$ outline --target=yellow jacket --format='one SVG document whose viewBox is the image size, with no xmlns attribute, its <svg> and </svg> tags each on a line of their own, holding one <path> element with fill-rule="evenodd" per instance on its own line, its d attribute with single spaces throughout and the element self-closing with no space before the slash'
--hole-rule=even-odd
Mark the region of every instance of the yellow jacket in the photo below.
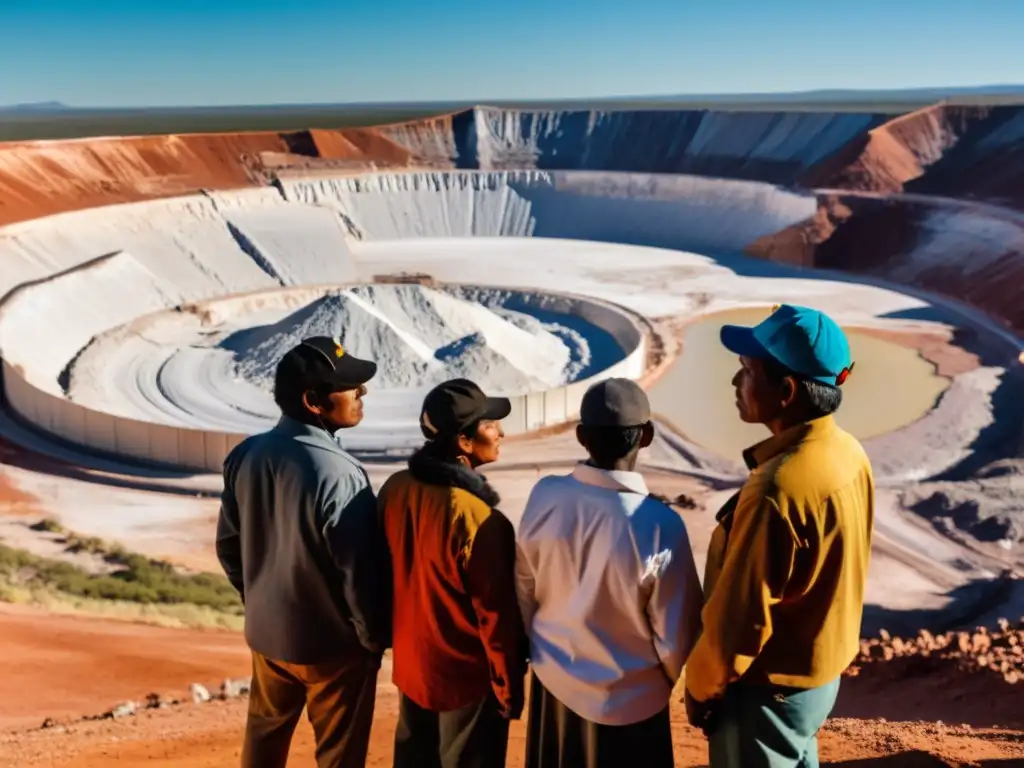
<svg viewBox="0 0 1024 768">
<path fill-rule="evenodd" d="M 705 701 L 722 696 L 727 685 L 737 680 L 799 688 L 813 688 L 836 679 L 857 654 L 874 516 L 874 483 L 870 463 L 861 445 L 829 416 L 791 428 L 743 452 L 752 471 L 744 487 L 719 511 L 707 558 L 704 585 L 703 633 L 686 664 L 686 687 L 697 701 Z"/>
</svg>

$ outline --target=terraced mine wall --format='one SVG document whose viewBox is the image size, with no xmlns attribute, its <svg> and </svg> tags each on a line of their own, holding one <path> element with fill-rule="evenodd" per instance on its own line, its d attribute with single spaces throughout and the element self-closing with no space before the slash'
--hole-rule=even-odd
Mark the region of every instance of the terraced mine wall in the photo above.
<svg viewBox="0 0 1024 768">
<path fill-rule="evenodd" d="M 218 190 L 262 185 L 284 168 L 296 172 L 318 168 L 349 172 L 386 168 L 505 170 L 574 170 L 676 173 L 765 181 L 786 186 L 796 184 L 801 176 L 888 117 L 881 114 L 792 112 L 637 111 L 612 112 L 592 111 L 544 112 L 480 108 L 429 120 L 364 129 L 89 139 L 80 141 L 16 142 L 0 145 L 0 225 L 70 210 L 179 195 L 204 189 Z"/>
<path fill-rule="evenodd" d="M 479 235 L 569 237 L 711 252 L 744 250 L 765 259 L 867 274 L 967 301 L 1024 334 L 1024 233 L 1020 193 L 1024 186 L 1024 108 L 937 106 L 895 118 L 869 113 L 682 111 L 526 111 L 480 108 L 423 121 L 361 129 L 22 142 L 0 145 L 0 226 L 0 296 L 28 281 L 41 281 L 109 256 L 155 287 L 162 306 L 287 285 L 351 282 L 356 271 L 349 251 L 352 240 Z"/>
</svg>

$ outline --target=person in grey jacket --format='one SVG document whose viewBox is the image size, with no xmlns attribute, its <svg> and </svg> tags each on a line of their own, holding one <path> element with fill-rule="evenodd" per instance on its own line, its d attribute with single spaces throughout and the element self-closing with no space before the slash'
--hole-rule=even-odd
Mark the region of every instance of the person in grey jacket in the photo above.
<svg viewBox="0 0 1024 768">
<path fill-rule="evenodd" d="M 375 496 L 364 467 L 340 446 L 333 433 L 361 422 L 366 384 L 376 373 L 377 364 L 349 355 L 335 339 L 316 337 L 305 340 L 283 356 L 275 374 L 274 397 L 283 414 L 275 428 L 245 439 L 224 461 L 224 485 L 216 546 L 223 569 L 245 604 L 245 636 L 253 657 L 253 678 L 242 755 L 242 768 L 284 768 L 295 728 L 305 707 L 316 737 L 316 757 L 319 768 L 365 766 L 381 656 L 390 642 L 390 568 L 386 540 L 377 520 Z"/>
</svg>

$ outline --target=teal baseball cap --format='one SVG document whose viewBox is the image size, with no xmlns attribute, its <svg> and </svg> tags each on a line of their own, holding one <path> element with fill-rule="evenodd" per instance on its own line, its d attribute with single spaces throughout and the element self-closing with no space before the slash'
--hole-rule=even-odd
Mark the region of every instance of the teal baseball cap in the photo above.
<svg viewBox="0 0 1024 768">
<path fill-rule="evenodd" d="M 799 376 L 833 386 L 843 385 L 853 366 L 849 345 L 845 334 L 838 324 L 823 312 L 807 307 L 781 304 L 764 321 L 753 327 L 730 325 L 723 325 L 720 334 L 721 342 L 729 350 L 738 355 L 756 359 L 771 359 Z"/>
</svg>

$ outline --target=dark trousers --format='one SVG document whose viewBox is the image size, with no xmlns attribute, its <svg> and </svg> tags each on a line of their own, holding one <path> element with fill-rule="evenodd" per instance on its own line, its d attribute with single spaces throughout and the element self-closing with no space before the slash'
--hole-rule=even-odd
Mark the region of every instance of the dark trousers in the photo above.
<svg viewBox="0 0 1024 768">
<path fill-rule="evenodd" d="M 380 659 L 356 649 L 343 659 L 314 665 L 298 665 L 271 660 L 253 651 L 253 676 L 241 762 L 242 768 L 285 768 L 294 730 L 305 708 L 314 732 L 316 743 L 316 760 L 318 768 L 364 768 L 366 759 L 373 716 Z"/>
<path fill-rule="evenodd" d="M 460 709 L 444 712 L 435 712 L 423 708 L 401 693 L 394 749 L 394 768 L 501 768 L 505 765 L 508 745 L 509 722 L 500 714 L 496 700 L 491 696 Z"/>
<path fill-rule="evenodd" d="M 584 719 L 569 709 L 544 688 L 536 677 L 532 675 L 528 724 L 525 768 L 626 768 L 632 765 L 641 765 L 645 768 L 673 768 L 674 759 L 669 710 L 668 705 L 659 713 L 643 721 L 626 725 L 602 725 Z"/>
<path fill-rule="evenodd" d="M 721 703 L 714 728 L 709 739 L 710 768 L 818 768 L 817 733 L 831 712 L 836 700 L 840 683 L 839 679 L 814 689 L 801 689 L 735 684 L 729 687 Z"/>
</svg>

